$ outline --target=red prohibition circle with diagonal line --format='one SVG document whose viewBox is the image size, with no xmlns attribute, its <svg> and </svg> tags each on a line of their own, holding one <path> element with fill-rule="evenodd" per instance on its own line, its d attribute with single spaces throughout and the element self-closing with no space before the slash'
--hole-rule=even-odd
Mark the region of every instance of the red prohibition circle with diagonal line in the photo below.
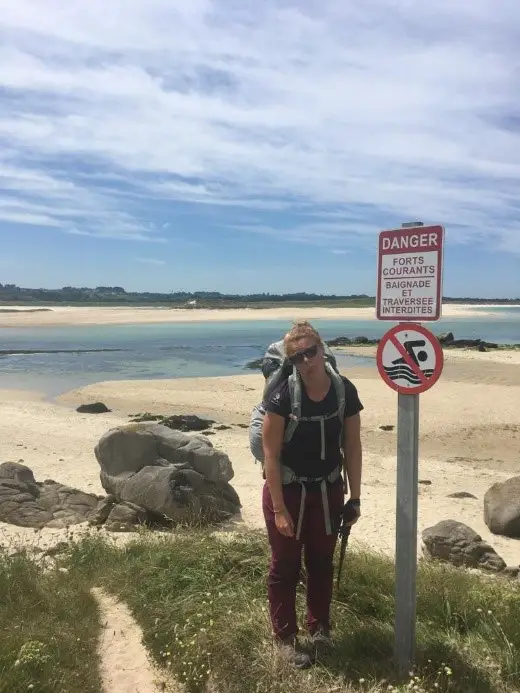
<svg viewBox="0 0 520 693">
<path fill-rule="evenodd" d="M 410 395 L 423 393 L 432 387 L 437 381 L 442 373 L 444 361 L 442 346 L 434 335 L 420 324 L 408 323 L 395 326 L 385 333 L 378 346 L 377 355 L 377 367 L 382 378 L 387 385 L 401 394 L 406 394 Z"/>
</svg>

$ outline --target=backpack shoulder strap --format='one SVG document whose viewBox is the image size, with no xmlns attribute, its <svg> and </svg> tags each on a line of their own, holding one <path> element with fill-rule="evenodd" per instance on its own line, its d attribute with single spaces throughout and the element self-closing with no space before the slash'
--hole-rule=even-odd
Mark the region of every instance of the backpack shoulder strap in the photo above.
<svg viewBox="0 0 520 693">
<path fill-rule="evenodd" d="M 288 378 L 288 385 L 290 398 L 291 408 L 290 420 L 285 430 L 285 434 L 284 438 L 285 442 L 289 442 L 292 438 L 301 417 L 302 399 L 302 386 L 299 374 L 298 374 L 296 369 L 294 366 L 292 374 Z"/>
<path fill-rule="evenodd" d="M 345 387 L 343 379 L 339 373 L 328 363 L 326 363 L 326 369 L 331 379 L 334 386 L 337 400 L 338 408 L 338 415 L 343 421 L 346 406 Z"/>
</svg>

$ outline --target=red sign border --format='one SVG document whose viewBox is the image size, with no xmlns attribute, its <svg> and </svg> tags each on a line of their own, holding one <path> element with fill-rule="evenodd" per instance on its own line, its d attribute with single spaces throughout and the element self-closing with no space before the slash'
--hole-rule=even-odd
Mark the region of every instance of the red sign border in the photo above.
<svg viewBox="0 0 520 693">
<path fill-rule="evenodd" d="M 392 229 L 388 229 L 380 232 L 378 240 L 378 267 L 376 303 L 376 318 L 381 321 L 416 322 L 414 321 L 427 322 L 432 322 L 440 320 L 442 315 L 442 301 L 443 279 L 444 256 L 445 234 L 445 227 L 439 224 L 434 224 L 427 226 L 421 226 Z M 391 253 L 383 253 L 381 249 L 381 238 L 383 233 L 412 232 L 421 231 L 428 232 L 434 229 L 441 229 L 441 248 L 436 251 L 438 255 L 438 264 L 437 299 L 436 312 L 433 316 L 427 317 L 414 315 L 409 317 L 399 315 L 381 316 L 381 309 L 382 279 L 382 256 Z M 418 252 L 414 250 L 404 252 L 391 254 L 406 254 L 406 252 Z"/>
<path fill-rule="evenodd" d="M 416 323 L 404 323 L 393 327 L 387 331 L 380 341 L 378 346 L 376 358 L 377 366 L 379 373 L 385 383 L 392 389 L 400 394 L 411 395 L 424 393 L 436 384 L 442 373 L 444 365 L 444 355 L 442 346 L 437 338 L 432 332 L 421 325 Z M 432 344 L 436 359 L 436 363 L 434 373 L 422 384 L 412 388 L 406 388 L 397 384 L 389 378 L 384 369 L 382 358 L 383 351 L 388 341 L 398 333 L 407 330 L 414 330 L 420 333 Z"/>
</svg>

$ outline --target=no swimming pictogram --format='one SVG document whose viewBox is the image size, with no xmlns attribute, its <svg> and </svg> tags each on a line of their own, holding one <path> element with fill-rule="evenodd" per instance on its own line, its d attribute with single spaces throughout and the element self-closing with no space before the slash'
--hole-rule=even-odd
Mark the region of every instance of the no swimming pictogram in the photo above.
<svg viewBox="0 0 520 693">
<path fill-rule="evenodd" d="M 404 324 L 393 328 L 386 333 L 380 342 L 377 354 L 377 364 L 379 372 L 384 381 L 393 389 L 403 394 L 418 394 L 426 391 L 436 383 L 442 372 L 443 366 L 443 354 L 441 345 L 435 336 L 421 325 L 415 324 Z"/>
</svg>

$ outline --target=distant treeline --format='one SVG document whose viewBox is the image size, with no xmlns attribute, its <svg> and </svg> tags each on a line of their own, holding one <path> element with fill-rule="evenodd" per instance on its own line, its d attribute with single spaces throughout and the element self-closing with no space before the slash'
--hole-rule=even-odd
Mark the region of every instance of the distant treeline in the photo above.
<svg viewBox="0 0 520 693">
<path fill-rule="evenodd" d="M 375 305 L 375 297 L 364 294 L 336 295 L 301 292 L 285 294 L 259 293 L 251 294 L 226 294 L 210 291 L 200 291 L 190 292 L 180 291 L 167 293 L 151 292 L 128 292 L 122 287 L 99 286 L 94 288 L 65 286 L 60 289 L 28 288 L 19 287 L 13 284 L 0 284 L 0 304 L 33 304 L 48 305 L 65 303 L 70 304 L 97 305 L 101 304 L 122 305 L 141 305 L 156 304 L 177 307 L 203 308 L 246 307 L 262 308 L 275 304 L 297 305 L 302 304 L 311 304 L 337 306 L 353 305 L 370 307 Z M 478 304 L 501 303 L 515 305 L 520 305 L 520 299 L 503 298 L 445 297 L 443 302 L 450 303 L 460 302 Z"/>
</svg>

